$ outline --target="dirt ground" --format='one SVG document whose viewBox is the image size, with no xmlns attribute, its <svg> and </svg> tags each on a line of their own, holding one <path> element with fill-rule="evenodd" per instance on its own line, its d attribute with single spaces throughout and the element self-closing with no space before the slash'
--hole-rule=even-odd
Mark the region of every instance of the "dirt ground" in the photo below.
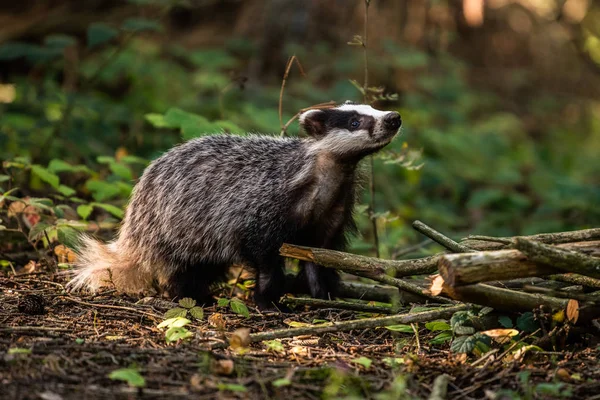
<svg viewBox="0 0 600 400">
<path fill-rule="evenodd" d="M 556 351 L 540 351 L 529 357 L 507 362 L 507 358 L 466 356 L 450 352 L 448 344 L 430 345 L 432 333 L 420 327 L 418 341 L 414 334 L 399 333 L 382 328 L 282 339 L 280 347 L 270 347 L 264 343 L 255 343 L 242 355 L 224 345 L 224 336 L 240 328 L 249 328 L 253 333 L 319 321 L 342 321 L 363 317 L 359 312 L 328 309 L 297 311 L 292 314 L 261 314 L 251 308 L 248 318 L 214 306 L 204 308 L 204 319 L 186 327 L 194 335 L 185 341 L 167 344 L 164 330 L 157 327 L 173 304 L 159 299 L 144 303 L 109 292 L 93 296 L 78 296 L 64 291 L 65 274 L 35 274 L 0 277 L 0 399 L 159 398 L 226 398 L 263 399 L 374 398 L 379 399 L 428 398 L 432 390 L 434 379 L 441 374 L 449 374 L 448 399 L 512 398 L 539 399 L 551 398 L 600 399 L 600 346 L 583 335 L 576 342 Z M 132 387 L 126 382 L 109 378 L 111 371 L 132 367 L 146 380 L 143 388 Z M 30 293 L 42 296 L 45 305 L 43 314 L 31 315 L 19 311 L 19 300 Z"/>
</svg>

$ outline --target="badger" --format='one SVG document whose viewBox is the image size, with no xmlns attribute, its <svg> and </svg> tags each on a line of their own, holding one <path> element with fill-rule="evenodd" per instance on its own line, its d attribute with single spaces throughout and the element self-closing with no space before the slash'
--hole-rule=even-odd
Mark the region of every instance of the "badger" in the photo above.
<svg viewBox="0 0 600 400">
<path fill-rule="evenodd" d="M 238 136 L 223 134 L 201 137 L 176 146 L 148 165 L 135 187 L 115 241 L 104 244 L 89 236 L 82 236 L 74 277 L 69 284 L 70 290 L 85 289 L 93 292 L 102 287 L 112 287 L 124 293 L 139 294 L 157 290 L 170 298 L 192 297 L 201 303 L 211 301 L 210 285 L 225 278 L 229 266 L 240 263 L 256 272 L 254 300 L 260 310 L 281 309 L 278 301 L 285 291 L 284 261 L 278 250 L 285 243 L 339 250 L 345 250 L 349 234 L 356 230 L 353 211 L 357 190 L 358 164 L 363 158 L 380 150 L 392 141 L 402 124 L 398 112 L 377 110 L 369 106 L 347 102 L 335 108 L 311 109 L 302 113 L 298 119 L 308 138 L 273 137 L 262 135 Z M 296 290 L 305 289 L 312 297 L 325 299 L 334 296 L 340 279 L 336 271 L 308 262 L 302 262 L 295 283 Z"/>
</svg>

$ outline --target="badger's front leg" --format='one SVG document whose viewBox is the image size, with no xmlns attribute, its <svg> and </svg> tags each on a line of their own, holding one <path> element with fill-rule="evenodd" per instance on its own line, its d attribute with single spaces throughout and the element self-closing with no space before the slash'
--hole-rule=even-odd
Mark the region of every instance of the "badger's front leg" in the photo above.
<svg viewBox="0 0 600 400">
<path fill-rule="evenodd" d="M 254 294 L 254 299 L 257 306 L 261 311 L 278 311 L 287 312 L 290 310 L 279 303 L 280 297 L 284 294 L 286 286 L 285 281 L 285 276 L 283 271 L 284 263 L 282 257 L 278 257 L 270 263 L 262 263 L 255 267 L 256 271 L 256 284 Z"/>
<path fill-rule="evenodd" d="M 312 297 L 320 299 L 332 299 L 337 295 L 337 291 L 340 281 L 340 277 L 336 270 L 317 265 L 311 262 L 303 262 L 301 270 L 298 277 L 301 286 L 303 284 L 308 286 L 307 288 Z"/>
</svg>

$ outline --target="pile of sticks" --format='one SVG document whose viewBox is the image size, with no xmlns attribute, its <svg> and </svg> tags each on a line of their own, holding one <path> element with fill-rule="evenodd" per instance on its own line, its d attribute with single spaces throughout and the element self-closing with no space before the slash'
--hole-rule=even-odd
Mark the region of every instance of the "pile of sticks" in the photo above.
<svg viewBox="0 0 600 400">
<path fill-rule="evenodd" d="M 384 285 L 370 285 L 342 282 L 340 297 L 399 303 L 424 303 L 475 304 L 509 312 L 530 311 L 540 307 L 550 311 L 566 310 L 567 318 L 573 323 L 587 322 L 600 316 L 600 228 L 577 231 L 514 237 L 501 237 L 471 236 L 456 242 L 419 221 L 414 221 L 413 228 L 446 248 L 448 252 L 424 258 L 405 260 L 387 260 L 356 255 L 337 251 L 284 244 L 279 251 L 282 256 L 308 261 L 361 277 L 369 278 Z M 341 302 L 330 302 L 308 299 L 287 299 L 287 303 L 358 309 L 368 311 L 371 306 L 374 312 L 394 313 L 394 309 Z M 417 275 L 430 275 L 428 285 L 418 284 L 418 280 L 410 278 Z"/>
</svg>

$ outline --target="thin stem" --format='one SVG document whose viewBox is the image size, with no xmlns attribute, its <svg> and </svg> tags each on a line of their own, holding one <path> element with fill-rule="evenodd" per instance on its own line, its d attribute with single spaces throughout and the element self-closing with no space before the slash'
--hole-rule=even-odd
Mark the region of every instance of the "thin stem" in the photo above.
<svg viewBox="0 0 600 400">
<path fill-rule="evenodd" d="M 380 258 L 380 250 L 376 216 L 375 215 L 375 188 L 374 161 L 373 155 L 369 156 L 370 166 L 370 182 L 369 186 L 370 192 L 370 199 L 368 212 L 368 216 L 371 222 L 372 227 L 375 252 L 376 257 Z M 368 12 L 370 3 L 370 0 L 365 0 L 365 16 L 364 29 L 362 43 L 364 58 L 364 72 L 363 95 L 363 102 L 367 105 L 369 101 L 368 96 L 368 77 L 369 73 L 368 68 L 368 28 L 369 16 Z"/>
</svg>

